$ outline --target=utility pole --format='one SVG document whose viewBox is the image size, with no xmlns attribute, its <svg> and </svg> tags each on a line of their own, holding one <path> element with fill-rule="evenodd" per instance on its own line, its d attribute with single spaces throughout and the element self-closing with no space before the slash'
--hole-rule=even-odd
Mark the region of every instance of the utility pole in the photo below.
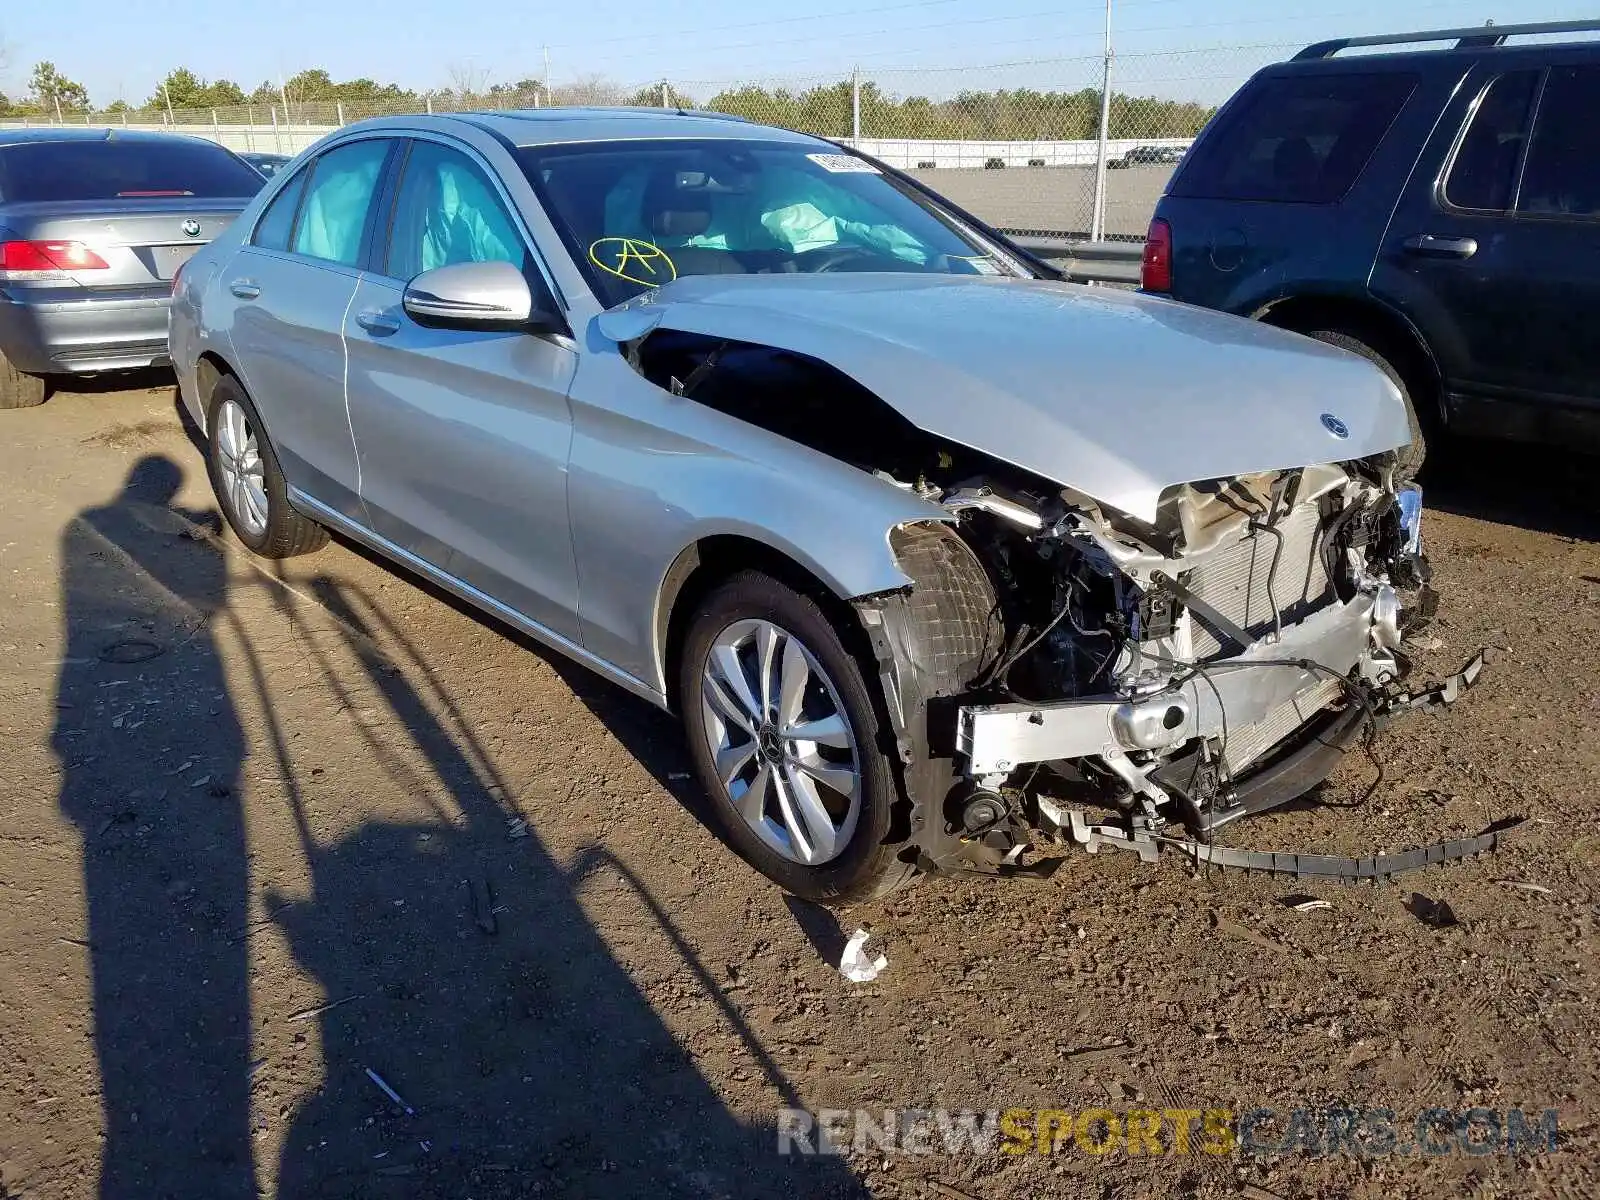
<svg viewBox="0 0 1600 1200">
<path fill-rule="evenodd" d="M 170 91 L 165 80 L 163 80 L 161 85 L 169 119 L 169 123 L 175 126 L 176 122 L 172 102 L 170 96 Z"/>
<path fill-rule="evenodd" d="M 547 44 L 543 48 L 543 72 L 544 102 L 547 107 L 553 105 L 550 80 L 550 65 L 549 48 Z"/>
<path fill-rule="evenodd" d="M 858 150 L 861 136 L 860 91 L 860 74 L 858 66 L 853 68 L 852 79 L 852 146 Z"/>
<path fill-rule="evenodd" d="M 1100 241 L 1104 235 L 1109 125 L 1112 88 L 1112 68 L 1114 55 L 1112 37 L 1112 0 L 1106 0 L 1104 57 L 1100 120 L 1090 237 L 1092 241 Z"/>
</svg>

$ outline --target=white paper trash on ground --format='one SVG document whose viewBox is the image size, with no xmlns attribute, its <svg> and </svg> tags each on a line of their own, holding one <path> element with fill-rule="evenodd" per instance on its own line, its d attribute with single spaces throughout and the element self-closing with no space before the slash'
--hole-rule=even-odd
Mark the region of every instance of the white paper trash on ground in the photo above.
<svg viewBox="0 0 1600 1200">
<path fill-rule="evenodd" d="M 887 957 L 881 954 L 869 959 L 863 949 L 870 935 L 866 929 L 858 929 L 849 939 L 844 949 L 839 967 L 842 974 L 851 982 L 869 982 L 876 978 L 888 965 Z"/>
</svg>

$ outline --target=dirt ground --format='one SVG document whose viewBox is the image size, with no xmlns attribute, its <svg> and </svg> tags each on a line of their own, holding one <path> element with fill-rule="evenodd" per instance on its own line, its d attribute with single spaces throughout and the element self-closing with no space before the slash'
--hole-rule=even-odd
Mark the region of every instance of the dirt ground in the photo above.
<svg viewBox="0 0 1600 1200">
<path fill-rule="evenodd" d="M 1375 742 L 1383 783 L 1357 811 L 1374 768 L 1353 754 L 1318 800 L 1229 831 L 1236 845 L 1360 854 L 1470 834 L 1513 814 L 1529 819 L 1498 854 L 1363 888 L 1075 854 L 1047 881 L 936 879 L 845 916 L 844 932 L 868 922 L 890 965 L 873 983 L 848 984 L 836 969 L 840 928 L 766 884 L 707 832 L 671 720 L 340 543 L 279 569 L 254 562 L 218 529 L 200 458 L 180 427 L 170 387 L 62 394 L 0 420 L 0 1197 L 765 1197 L 1594 1196 L 1600 1185 L 1600 1023 L 1595 1003 L 1600 827 L 1600 545 L 1563 469 L 1498 453 L 1446 480 L 1426 518 L 1443 608 L 1423 670 L 1450 671 L 1482 644 L 1501 648 L 1492 670 L 1452 712 L 1393 725 Z M 956 1152 L 778 1156 L 779 1109 L 1320 1109 L 1557 1109 L 1559 1141 L 1552 1153 L 1376 1157 L 1086 1153 L 1070 1139 L 1053 1155 Z M 1455 925 L 1425 924 L 1411 893 L 1447 903 Z M 1332 908 L 1299 912 L 1284 900 L 1310 893 Z"/>
</svg>

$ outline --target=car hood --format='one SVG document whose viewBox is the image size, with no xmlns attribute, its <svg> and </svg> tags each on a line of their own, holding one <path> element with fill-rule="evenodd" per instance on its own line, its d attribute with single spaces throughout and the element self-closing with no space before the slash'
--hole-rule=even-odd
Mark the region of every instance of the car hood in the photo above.
<svg viewBox="0 0 1600 1200">
<path fill-rule="evenodd" d="M 1400 394 L 1380 370 L 1358 357 L 1261 324 L 1131 292 L 1044 281 L 961 276 L 827 273 L 814 275 L 704 276 L 681 278 L 600 316 L 600 332 L 616 341 L 630 340 L 657 326 L 773 346 L 820 359 L 853 377 L 916 427 L 1026 469 L 1143 521 L 1154 523 L 1161 493 L 1173 485 L 1361 457 L 1406 444 L 1410 434 Z"/>
</svg>

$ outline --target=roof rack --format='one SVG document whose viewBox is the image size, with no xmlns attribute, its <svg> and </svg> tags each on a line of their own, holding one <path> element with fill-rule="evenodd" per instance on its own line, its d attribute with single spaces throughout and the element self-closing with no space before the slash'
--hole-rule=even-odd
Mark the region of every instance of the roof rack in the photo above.
<svg viewBox="0 0 1600 1200">
<path fill-rule="evenodd" d="M 1491 23 L 1482 26 L 1329 40 L 1311 45 L 1294 56 L 1294 61 L 1327 59 L 1348 48 L 1397 45 L 1422 42 L 1455 41 L 1456 50 L 1497 47 L 1513 36 L 1560 34 L 1582 32 L 1600 32 L 1600 19 L 1575 21 L 1535 23 L 1499 26 Z"/>
</svg>

